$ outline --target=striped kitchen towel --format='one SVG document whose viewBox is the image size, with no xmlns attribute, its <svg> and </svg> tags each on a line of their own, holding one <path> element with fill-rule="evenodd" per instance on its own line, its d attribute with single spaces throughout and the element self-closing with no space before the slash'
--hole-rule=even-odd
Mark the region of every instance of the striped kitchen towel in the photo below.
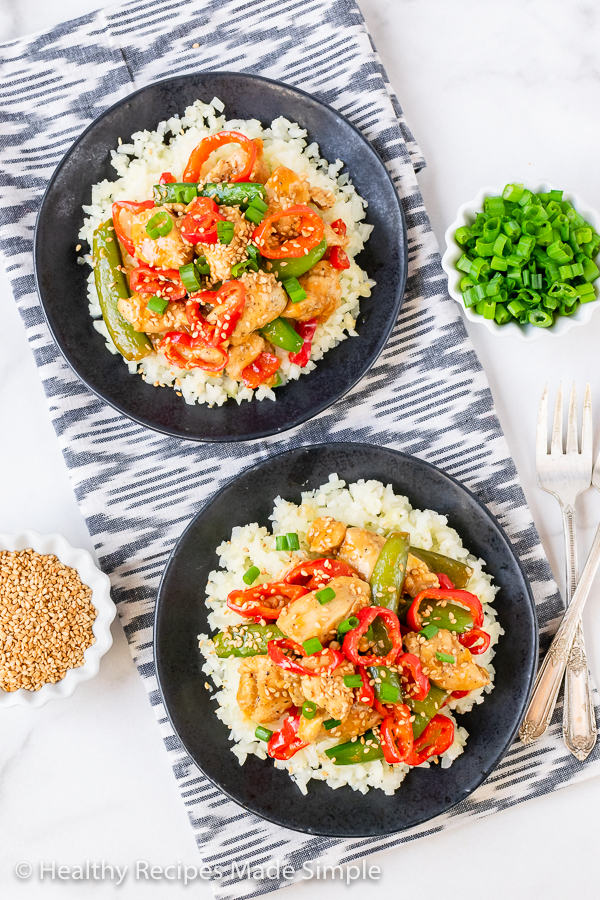
<svg viewBox="0 0 600 900">
<path fill-rule="evenodd" d="M 49 407 L 79 503 L 96 546 L 101 566 L 111 577 L 119 612 L 135 661 L 154 705 L 166 748 L 205 865 L 213 867 L 213 885 L 218 898 L 241 898 L 269 892 L 300 878 L 304 862 L 343 863 L 504 808 L 600 772 L 599 749 L 582 765 L 567 752 L 561 740 L 560 709 L 546 738 L 528 749 L 516 743 L 490 778 L 466 801 L 428 824 L 385 838 L 346 840 L 321 839 L 287 831 L 250 815 L 215 789 L 186 755 L 171 729 L 157 689 L 152 653 L 153 608 L 160 575 L 170 552 L 186 523 L 225 481 L 274 451 L 329 439 L 377 442 L 414 454 L 446 470 L 469 487 L 501 521 L 523 563 L 535 594 L 543 642 L 553 634 L 562 606 L 495 413 L 487 381 L 466 334 L 457 305 L 449 299 L 437 247 L 419 190 L 415 173 L 424 163 L 372 44 L 360 12 L 353 0 L 140 0 L 83 16 L 47 32 L 0 46 L 0 248 L 48 398 Z M 95 117 L 125 95 L 160 77 L 214 68 L 253 72 L 297 86 L 328 102 L 359 127 L 381 155 L 401 197 L 408 227 L 409 273 L 406 300 L 394 331 L 378 363 L 348 396 L 312 421 L 281 436 L 245 444 L 199 444 L 177 441 L 138 427 L 91 394 L 66 365 L 48 332 L 35 290 L 32 263 L 33 230 L 43 191 L 57 163 L 77 136 Z M 277 860 L 294 876 L 248 878 L 242 864 L 264 865 Z M 230 869 L 232 859 L 242 866 L 242 876 Z"/>
</svg>

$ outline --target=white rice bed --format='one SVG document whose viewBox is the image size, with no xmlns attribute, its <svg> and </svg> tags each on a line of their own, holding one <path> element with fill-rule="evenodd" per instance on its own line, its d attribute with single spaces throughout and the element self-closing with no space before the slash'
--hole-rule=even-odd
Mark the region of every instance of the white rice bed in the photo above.
<svg viewBox="0 0 600 900">
<path fill-rule="evenodd" d="M 119 177 L 114 181 L 106 180 L 92 186 L 92 204 L 82 207 L 86 217 L 78 237 L 92 246 L 94 230 L 110 216 L 113 200 L 144 201 L 153 197 L 153 185 L 157 184 L 162 172 L 169 171 L 180 181 L 192 150 L 204 137 L 222 130 L 235 130 L 251 138 L 261 138 L 264 143 L 264 157 L 271 169 L 283 164 L 296 172 L 306 174 L 314 186 L 332 191 L 337 199 L 334 207 L 320 214 L 329 223 L 341 218 L 346 224 L 349 244 L 346 249 L 351 261 L 350 268 L 340 272 L 342 290 L 341 305 L 325 324 L 318 326 L 313 339 L 310 362 L 303 368 L 290 362 L 287 353 L 279 348 L 274 350 L 281 361 L 279 373 L 284 384 L 312 371 L 325 352 L 349 337 L 357 337 L 355 329 L 361 297 L 369 297 L 374 283 L 352 258 L 362 250 L 373 228 L 363 221 L 367 203 L 358 195 L 347 173 L 339 175 L 344 163 L 338 159 L 333 164 L 321 158 L 317 143 L 307 144 L 307 131 L 282 116 L 265 129 L 258 120 L 229 120 L 222 113 L 225 105 L 215 97 L 209 105 L 198 100 L 186 110 L 182 119 L 177 116 L 160 123 L 155 131 L 136 132 L 128 144 L 121 143 L 112 154 L 112 164 Z M 177 390 L 189 404 L 200 403 L 220 406 L 230 397 L 239 403 L 255 398 L 276 400 L 276 391 L 264 386 L 252 390 L 233 380 L 226 374 L 214 377 L 200 369 L 182 370 L 168 364 L 162 353 L 152 352 L 139 363 L 125 361 L 132 375 L 139 371 L 147 381 L 157 386 L 168 386 Z M 88 279 L 89 308 L 96 330 L 102 334 L 111 353 L 119 354 L 102 318 L 92 270 Z M 77 258 L 81 264 L 92 264 L 91 254 Z"/>
<path fill-rule="evenodd" d="M 494 647 L 503 631 L 491 606 L 497 589 L 484 569 L 485 562 L 469 554 L 456 531 L 448 526 L 446 517 L 431 510 L 413 509 L 406 497 L 395 495 L 391 487 L 377 481 L 360 481 L 348 485 L 332 473 L 328 482 L 312 492 L 303 492 L 301 506 L 277 497 L 274 503 L 272 534 L 256 523 L 233 528 L 231 540 L 218 546 L 221 569 L 211 572 L 206 587 L 209 625 L 215 631 L 248 621 L 226 607 L 227 594 L 234 589 L 244 589 L 243 575 L 252 564 L 261 568 L 260 582 L 272 581 L 291 558 L 316 558 L 308 552 L 307 533 L 311 523 L 318 517 L 329 515 L 351 526 L 364 527 L 383 535 L 398 530 L 409 533 L 412 546 L 435 551 L 469 564 L 475 570 L 467 588 L 478 596 L 484 608 L 484 628 L 491 636 L 490 648 L 475 659 L 490 673 L 491 683 L 464 698 L 452 701 L 440 711 L 455 722 L 455 738 L 450 748 L 439 757 L 442 768 L 447 768 L 463 751 L 469 735 L 465 728 L 457 726 L 452 711 L 464 714 L 483 701 L 494 685 Z M 347 785 L 364 794 L 373 786 L 393 795 L 410 769 L 404 765 L 391 766 L 382 761 L 336 767 L 323 752 L 340 741 L 325 737 L 295 754 L 289 761 L 273 761 L 278 768 L 285 768 L 304 795 L 311 778 L 325 781 L 332 789 Z M 202 671 L 211 677 L 218 690 L 213 696 L 217 701 L 216 715 L 229 727 L 232 750 L 242 765 L 249 753 L 267 760 L 266 744 L 255 738 L 256 723 L 243 714 L 236 701 L 241 659 L 218 659 L 208 635 L 198 635 L 200 649 L 205 659 Z M 298 533 L 301 551 L 293 554 L 275 549 L 277 534 Z"/>
</svg>

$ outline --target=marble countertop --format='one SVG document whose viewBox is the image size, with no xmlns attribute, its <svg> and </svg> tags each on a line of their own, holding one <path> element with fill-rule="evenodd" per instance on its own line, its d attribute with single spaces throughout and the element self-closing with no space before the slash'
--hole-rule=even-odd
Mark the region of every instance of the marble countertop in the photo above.
<svg viewBox="0 0 600 900">
<path fill-rule="evenodd" d="M 600 208 L 600 169 L 597 165 L 600 51 L 597 39 L 600 7 L 585 0 L 506 0 L 499 4 L 484 4 L 477 0 L 359 0 L 392 83 L 429 165 L 418 177 L 441 249 L 445 230 L 461 203 L 472 198 L 482 185 L 545 177 Z M 118 622 L 113 627 L 115 642 L 96 679 L 80 686 L 73 697 L 38 710 L 10 709 L 0 715 L 0 896 L 8 898 L 108 897 L 115 883 L 86 881 L 74 885 L 56 878 L 18 880 L 13 872 L 20 861 L 73 865 L 88 861 L 133 867 L 138 859 L 156 865 L 200 862 L 148 700 Z M 581 897 L 596 896 L 594 857 L 600 813 L 600 779 L 593 779 L 507 811 L 372 857 L 382 870 L 380 886 L 405 893 L 420 890 L 431 860 L 451 859 L 455 874 L 442 889 L 446 900 L 460 900 L 468 890 L 484 891 L 489 900 L 540 893 L 552 900 L 576 887 Z M 0 276 L 0 322 L 3 338 L 0 360 L 1 484 L 0 531 L 35 530 L 62 532 L 75 546 L 93 547 L 75 500 L 49 418 L 43 393 L 4 272 Z M 543 385 L 576 382 L 580 398 L 588 380 L 596 397 L 597 441 L 600 436 L 600 373 L 597 363 L 600 317 L 597 311 L 587 327 L 574 329 L 558 341 L 545 333 L 533 344 L 495 337 L 479 325 L 468 328 L 487 374 L 504 430 L 553 571 L 563 586 L 562 532 L 558 505 L 536 486 L 533 452 L 537 408 Z M 103 5 L 95 0 L 0 0 L 0 42 L 45 28 Z M 178 882 L 127 879 L 118 889 L 124 900 L 152 897 L 213 896 L 206 881 L 186 889 Z M 286 889 L 288 899 L 359 897 L 366 886 L 306 881 Z M 600 514 L 600 496 L 590 491 L 580 500 L 580 554 L 584 559 Z M 599 583 L 584 620 L 591 668 L 600 680 Z"/>
</svg>

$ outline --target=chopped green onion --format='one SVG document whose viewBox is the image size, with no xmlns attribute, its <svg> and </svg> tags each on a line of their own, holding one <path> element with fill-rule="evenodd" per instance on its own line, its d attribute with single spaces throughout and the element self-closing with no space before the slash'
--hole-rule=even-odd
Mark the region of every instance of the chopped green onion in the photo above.
<svg viewBox="0 0 600 900">
<path fill-rule="evenodd" d="M 353 616 L 343 621 L 342 621 L 338 627 L 338 635 L 344 635 L 350 631 L 356 629 L 359 624 L 359 618 Z"/>
<path fill-rule="evenodd" d="M 303 717 L 309 720 L 313 719 L 316 716 L 317 704 L 311 701 L 305 701 L 302 705 L 302 713 Z"/>
<path fill-rule="evenodd" d="M 285 551 L 289 550 L 288 542 L 286 535 L 278 535 L 276 538 L 276 551 Z"/>
<path fill-rule="evenodd" d="M 195 260 L 194 264 L 197 271 L 200 275 L 210 275 L 210 266 L 207 262 L 205 256 L 200 256 Z"/>
<path fill-rule="evenodd" d="M 502 198 L 507 201 L 518 203 L 523 195 L 524 189 L 524 184 L 507 184 L 502 193 Z"/>
<path fill-rule="evenodd" d="M 230 244 L 234 236 L 234 223 L 227 221 L 219 221 L 217 224 L 217 234 L 219 243 L 227 245 Z"/>
<path fill-rule="evenodd" d="M 343 681 L 345 686 L 349 688 L 358 688 L 362 687 L 362 678 L 358 673 L 353 675 L 349 675 L 343 676 Z"/>
<path fill-rule="evenodd" d="M 323 722 L 324 728 L 329 731 L 330 730 L 337 727 L 337 726 L 341 725 L 341 720 L 335 719 L 333 718 Z"/>
<path fill-rule="evenodd" d="M 293 303 L 297 303 L 307 298 L 306 292 L 296 277 L 287 279 L 282 282 L 283 286 Z"/>
<path fill-rule="evenodd" d="M 484 212 L 493 217 L 499 217 L 504 215 L 506 211 L 505 205 L 502 197 L 489 197 L 484 199 Z"/>
<path fill-rule="evenodd" d="M 397 703 L 400 699 L 400 693 L 398 689 L 395 685 L 384 683 L 378 685 L 379 690 L 378 691 L 380 699 L 385 703 Z"/>
<path fill-rule="evenodd" d="M 497 324 L 502 325 L 507 323 L 512 317 L 506 306 L 502 304 L 498 303 L 496 307 L 494 318 Z"/>
<path fill-rule="evenodd" d="M 258 726 L 255 731 L 255 737 L 263 741 L 268 742 L 273 735 L 272 731 L 262 726 Z"/>
<path fill-rule="evenodd" d="M 330 587 L 326 587 L 316 592 L 315 596 L 319 603 L 323 605 L 329 602 L 335 598 L 336 594 L 334 590 Z"/>
<path fill-rule="evenodd" d="M 168 305 L 168 299 L 156 296 L 154 296 L 147 302 L 147 308 L 153 312 L 159 315 L 163 315 L 164 312 Z"/>
<path fill-rule="evenodd" d="M 299 550 L 300 547 L 298 533 L 288 533 L 286 536 L 289 550 Z"/>
<path fill-rule="evenodd" d="M 528 314 L 528 319 L 529 323 L 537 327 L 550 327 L 553 323 L 553 317 L 548 313 L 541 309 L 531 309 Z"/>
<path fill-rule="evenodd" d="M 246 247 L 248 258 L 238 263 L 231 267 L 231 274 L 234 279 L 239 277 L 242 272 L 249 270 L 258 271 L 259 267 L 259 250 L 253 245 L 249 243 Z"/>
<path fill-rule="evenodd" d="M 586 282 L 591 282 L 600 276 L 600 270 L 593 260 L 589 260 L 583 268 L 583 277 Z"/>
<path fill-rule="evenodd" d="M 436 652 L 436 658 L 440 661 L 453 664 L 457 661 L 453 655 L 441 652 Z"/>
<path fill-rule="evenodd" d="M 496 301 L 485 301 L 483 308 L 483 315 L 484 319 L 494 319 L 496 305 Z"/>
<path fill-rule="evenodd" d="M 423 636 L 428 640 L 434 637 L 440 631 L 434 624 L 429 624 L 418 633 Z"/>
<path fill-rule="evenodd" d="M 302 645 L 308 656 L 313 655 L 322 651 L 323 647 L 320 641 L 316 638 L 311 638 L 302 643 Z"/>
<path fill-rule="evenodd" d="M 462 245 L 466 243 L 469 239 L 471 237 L 471 233 L 470 229 L 464 226 L 460 226 L 455 233 L 455 237 L 458 243 Z"/>
<path fill-rule="evenodd" d="M 261 197 L 255 197 L 248 206 L 244 213 L 245 217 L 253 223 L 257 225 L 261 223 L 268 208 L 268 206 Z"/>
<path fill-rule="evenodd" d="M 243 577 L 243 582 L 248 585 L 252 585 L 260 573 L 260 569 L 256 566 L 251 566 L 246 572 Z"/>
<path fill-rule="evenodd" d="M 164 210 L 159 210 L 148 222 L 146 225 L 146 232 L 151 239 L 155 240 L 161 237 L 167 236 L 171 231 L 173 227 L 173 221 L 170 215 Z"/>
<path fill-rule="evenodd" d="M 595 290 L 592 284 L 586 283 L 578 286 L 576 288 L 581 303 L 585 303 L 590 302 L 595 300 L 596 298 Z"/>
<path fill-rule="evenodd" d="M 201 284 L 197 274 L 194 261 L 179 268 L 179 272 L 182 282 L 188 293 L 193 293 L 199 291 L 201 288 Z"/>
</svg>

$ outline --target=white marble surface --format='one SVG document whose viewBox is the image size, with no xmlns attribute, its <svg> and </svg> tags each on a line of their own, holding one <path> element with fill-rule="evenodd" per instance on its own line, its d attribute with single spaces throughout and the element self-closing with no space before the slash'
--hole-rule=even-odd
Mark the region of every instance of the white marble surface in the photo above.
<svg viewBox="0 0 600 900">
<path fill-rule="evenodd" d="M 598 6 L 589 0 L 505 0 L 497 5 L 468 0 L 360 0 L 385 66 L 429 164 L 419 179 L 439 242 L 460 203 L 473 197 L 482 184 L 545 176 L 600 207 L 600 169 L 597 164 L 600 52 L 598 44 Z M 20 898 L 104 897 L 114 891 L 114 883 L 18 880 L 13 871 L 19 860 L 74 865 L 86 860 L 131 866 L 119 895 L 127 900 L 150 897 L 212 896 L 207 883 L 186 890 L 179 882 L 133 880 L 130 869 L 138 859 L 157 865 L 199 862 L 186 814 L 176 789 L 145 692 L 133 666 L 119 623 L 114 626 L 115 643 L 95 680 L 81 686 L 73 697 L 36 711 L 5 710 L 0 718 L 0 896 L 9 900 Z M 422 895 L 423 875 L 433 860 L 451 859 L 457 877 L 444 879 L 443 896 L 449 900 L 484 891 L 489 900 L 540 893 L 553 900 L 576 886 L 580 897 L 596 896 L 594 857 L 600 805 L 600 780 L 595 779 L 446 833 L 377 855 L 384 888 L 408 895 L 412 887 Z M 0 532 L 26 528 L 62 532 L 74 544 L 92 549 L 50 422 L 43 393 L 4 274 L 0 274 L 0 325 L 3 337 L 0 359 Z M 537 405 L 544 382 L 576 381 L 581 394 L 586 380 L 592 381 L 600 427 L 600 378 L 597 362 L 600 316 L 597 312 L 588 328 L 573 330 L 558 342 L 546 334 L 533 344 L 497 339 L 479 326 L 469 330 L 487 373 L 505 432 L 553 569 L 562 584 L 561 522 L 555 502 L 535 486 L 533 443 Z M 0 41 L 45 28 L 103 5 L 95 0 L 0 0 Z M 365 885 L 313 882 L 287 888 L 289 900 L 364 895 Z M 591 666 L 600 679 L 599 585 L 585 621 Z M 590 492 L 581 500 L 580 547 L 585 554 L 600 514 L 600 497 Z"/>
</svg>

